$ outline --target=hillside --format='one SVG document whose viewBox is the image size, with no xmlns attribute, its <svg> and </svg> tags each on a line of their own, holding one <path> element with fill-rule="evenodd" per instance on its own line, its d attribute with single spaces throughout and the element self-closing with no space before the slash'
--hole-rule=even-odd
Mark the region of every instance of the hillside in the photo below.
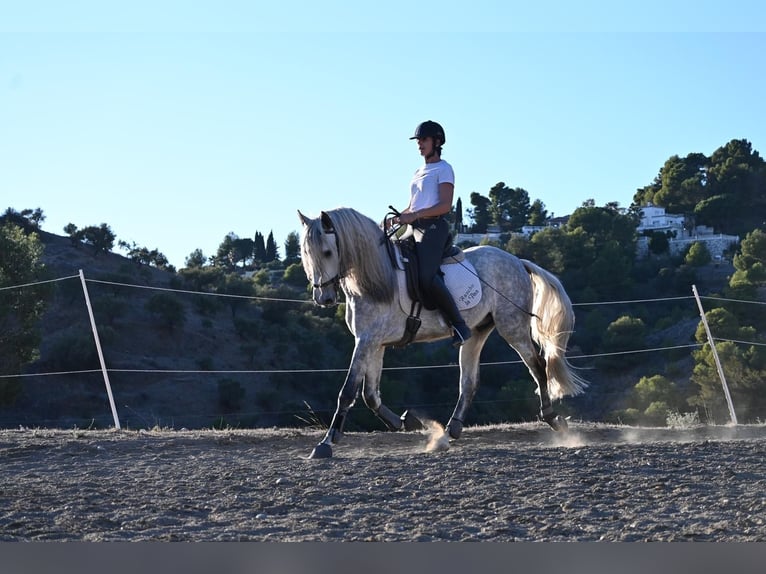
<svg viewBox="0 0 766 574">
<path fill-rule="evenodd" d="M 23 377 L 20 395 L 13 406 L 0 408 L 0 427 L 109 427 L 113 422 L 78 274 L 81 268 L 86 278 L 116 405 L 123 428 L 201 428 L 215 426 L 253 427 L 327 424 L 351 354 L 353 341 L 334 310 L 321 310 L 305 302 L 306 291 L 279 284 L 258 288 L 258 293 L 281 301 L 257 299 L 246 300 L 190 294 L 195 290 L 178 275 L 139 265 L 114 252 L 96 256 L 86 247 L 72 244 L 68 238 L 42 232 L 45 264 L 50 278 L 58 280 L 40 327 L 42 335 L 41 359 L 31 366 L 28 373 L 71 373 Z M 680 384 L 687 384 L 692 366 L 688 351 L 683 356 L 626 364 L 626 369 L 604 373 L 588 365 L 584 375 L 594 384 L 585 396 L 565 401 L 564 410 L 579 419 L 602 420 L 620 406 L 625 394 L 643 375 L 672 370 Z M 529 376 L 520 364 L 504 368 L 486 368 L 471 422 L 477 423 L 533 420 L 536 412 Z M 458 395 L 451 369 L 446 383 L 443 371 L 432 373 L 416 369 L 384 375 L 384 392 L 391 407 L 399 410 L 419 405 L 435 417 L 447 417 Z M 452 349 L 436 343 L 387 352 L 386 365 L 405 366 L 454 363 Z M 650 334 L 646 345 L 662 345 L 662 341 L 691 342 L 697 321 L 693 313 L 685 319 Z M 697 274 L 703 292 L 719 291 L 732 269 L 710 265 Z M 175 301 L 184 319 L 172 326 L 146 307 L 157 296 Z M 493 334 L 482 357 L 484 361 L 514 361 L 519 358 Z M 360 401 L 350 422 L 351 429 L 380 428 Z"/>
<path fill-rule="evenodd" d="M 316 400 L 317 390 L 277 399 L 276 387 L 291 387 L 291 381 L 279 373 L 251 373 L 257 371 L 308 367 L 306 357 L 299 358 L 300 350 L 285 343 L 291 339 L 285 330 L 295 309 L 310 310 L 313 306 L 297 301 L 306 298 L 300 291 L 286 292 L 295 302 L 275 303 L 230 299 L 142 288 L 193 290 L 174 274 L 137 264 L 114 252 L 95 256 L 88 247 L 73 245 L 69 239 L 44 232 L 40 233 L 45 248 L 43 257 L 50 279 L 72 277 L 57 282 L 40 327 L 42 334 L 41 357 L 28 371 L 43 373 L 95 370 L 100 372 L 22 378 L 22 392 L 13 407 L 0 408 L 0 426 L 110 426 L 113 422 L 78 273 L 81 268 L 87 282 L 117 408 L 123 427 L 207 427 L 215 425 L 267 426 L 296 420 L 293 414 L 307 410 L 302 400 Z M 183 322 L 171 328 L 146 308 L 147 302 L 159 294 L 174 299 L 182 306 Z M 335 353 L 322 349 L 319 354 L 332 358 Z"/>
</svg>

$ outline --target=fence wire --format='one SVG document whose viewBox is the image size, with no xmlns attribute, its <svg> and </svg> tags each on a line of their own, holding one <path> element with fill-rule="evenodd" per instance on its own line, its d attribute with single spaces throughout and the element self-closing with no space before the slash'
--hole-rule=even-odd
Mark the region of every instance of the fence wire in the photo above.
<svg viewBox="0 0 766 574">
<path fill-rule="evenodd" d="M 348 366 L 340 368 L 314 369 L 258 369 L 220 370 L 198 369 L 141 369 L 107 368 L 107 372 L 127 374 L 188 375 L 310 375 L 344 373 L 348 371 Z M 304 305 L 313 305 L 313 301 L 306 299 L 295 299 L 231 294 L 135 284 L 85 278 L 87 283 L 199 296 L 285 303 Z M 568 355 L 569 361 L 589 360 L 606 357 L 699 348 L 703 346 L 703 342 L 690 344 L 676 345 L 590 354 Z M 676 301 L 693 300 L 694 296 L 676 296 L 671 297 L 572 303 L 574 307 L 647 304 Z M 10 374 L 0 375 L 0 379 L 64 376 L 101 373 L 100 368 L 79 370 Z M 459 365 L 455 363 L 444 363 L 440 364 L 383 367 L 383 371 L 400 371 L 446 369 L 458 369 Z M 0 291 L 28 288 L 73 279 L 79 279 L 79 274 L 52 279 L 4 287 L 0 287 Z M 766 302 L 741 300 L 721 297 L 699 296 L 706 301 L 762 305 L 766 305 Z M 287 411 L 278 411 L 238 412 L 238 416 L 293 414 L 295 409 Z M 523 364 L 522 360 L 518 360 L 480 362 L 480 366 L 485 367 Z M 714 338 L 715 341 L 727 342 L 744 345 L 766 346 L 766 343 L 722 338 Z M 509 399 L 488 401 L 477 400 L 475 404 L 519 401 L 524 399 Z M 207 419 L 224 415 L 209 415 L 184 415 L 185 418 L 194 418 Z M 453 403 L 430 403 L 426 405 L 414 405 L 413 408 L 429 406 L 449 406 Z"/>
</svg>

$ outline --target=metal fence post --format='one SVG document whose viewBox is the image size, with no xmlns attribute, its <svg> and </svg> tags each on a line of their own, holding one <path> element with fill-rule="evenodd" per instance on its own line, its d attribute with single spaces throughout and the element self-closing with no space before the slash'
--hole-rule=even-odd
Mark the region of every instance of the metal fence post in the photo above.
<svg viewBox="0 0 766 574">
<path fill-rule="evenodd" d="M 737 425 L 738 423 L 732 400 L 730 394 L 723 370 L 716 349 L 715 342 L 713 338 L 708 324 L 706 318 L 696 286 L 693 283 L 692 289 L 700 314 L 713 355 L 718 374 L 722 384 L 728 407 L 732 424 Z"/>
<path fill-rule="evenodd" d="M 87 287 L 83 271 L 80 268 L 79 273 L 81 281 L 93 334 L 97 350 L 103 376 L 106 388 L 116 429 L 121 429 L 120 423 L 113 396 L 106 366 L 96 325 Z"/>
</svg>

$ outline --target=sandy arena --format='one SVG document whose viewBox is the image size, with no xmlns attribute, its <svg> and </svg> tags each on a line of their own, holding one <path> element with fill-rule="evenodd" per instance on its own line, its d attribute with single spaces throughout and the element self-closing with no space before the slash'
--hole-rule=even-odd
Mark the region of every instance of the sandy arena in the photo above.
<svg viewBox="0 0 766 574">
<path fill-rule="evenodd" d="M 466 428 L 463 437 L 444 450 L 426 451 L 434 432 L 347 434 L 328 460 L 310 460 L 306 457 L 324 433 L 310 429 L 202 431 L 106 431 L 25 429 L 0 431 L 0 541 L 695 541 L 766 541 L 766 426 L 645 429 L 573 422 L 567 438 L 554 434 L 545 424 L 529 424 Z"/>
</svg>

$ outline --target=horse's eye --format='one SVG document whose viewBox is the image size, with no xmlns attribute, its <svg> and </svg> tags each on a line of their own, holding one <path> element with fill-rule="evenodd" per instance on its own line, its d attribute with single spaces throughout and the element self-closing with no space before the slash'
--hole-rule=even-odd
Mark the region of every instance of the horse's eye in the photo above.
<svg viewBox="0 0 766 574">
<path fill-rule="evenodd" d="M 332 251 L 328 249 L 323 252 L 323 254 L 326 258 L 330 258 L 332 255 Z"/>
</svg>

